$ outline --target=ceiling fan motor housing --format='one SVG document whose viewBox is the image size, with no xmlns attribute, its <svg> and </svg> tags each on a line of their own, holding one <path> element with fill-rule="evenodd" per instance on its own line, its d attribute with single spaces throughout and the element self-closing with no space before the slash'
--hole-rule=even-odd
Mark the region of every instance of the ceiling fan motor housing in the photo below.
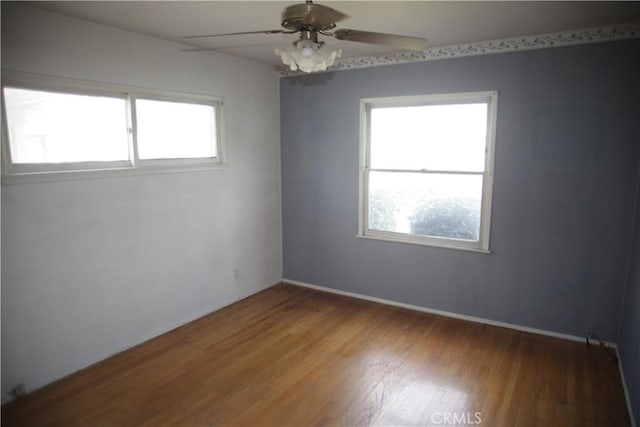
<svg viewBox="0 0 640 427">
<path fill-rule="evenodd" d="M 297 4 L 286 7 L 282 12 L 281 17 L 281 26 L 287 29 L 298 31 L 324 31 L 329 30 L 335 27 L 337 22 L 345 18 L 347 16 L 331 8 L 310 2 Z"/>
</svg>

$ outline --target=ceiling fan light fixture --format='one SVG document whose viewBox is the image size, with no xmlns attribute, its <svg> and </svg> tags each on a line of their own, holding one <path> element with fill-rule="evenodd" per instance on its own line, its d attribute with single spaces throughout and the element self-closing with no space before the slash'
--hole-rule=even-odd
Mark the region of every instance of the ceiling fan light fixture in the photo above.
<svg viewBox="0 0 640 427">
<path fill-rule="evenodd" d="M 427 39 L 416 37 L 350 29 L 340 29 L 330 32 L 336 27 L 337 23 L 349 17 L 345 14 L 324 5 L 315 4 L 312 0 L 306 0 L 305 2 L 285 7 L 281 15 L 281 25 L 283 29 L 240 32 L 189 36 L 184 37 L 189 39 L 247 34 L 290 34 L 299 33 L 299 39 L 289 47 L 275 50 L 276 55 L 293 71 L 299 70 L 309 73 L 319 71 L 324 71 L 335 64 L 336 60 L 342 56 L 342 49 L 331 50 L 318 40 L 319 34 L 342 41 L 354 42 L 385 46 L 389 48 L 413 51 L 421 51 L 425 49 Z"/>
<path fill-rule="evenodd" d="M 291 71 L 300 70 L 307 73 L 319 71 L 324 71 L 335 63 L 336 59 L 340 58 L 342 50 L 329 50 L 323 47 L 323 43 L 307 38 L 302 38 L 291 45 L 293 46 L 283 49 L 276 49 L 275 52 L 281 59 L 283 63 L 289 67 Z"/>
</svg>

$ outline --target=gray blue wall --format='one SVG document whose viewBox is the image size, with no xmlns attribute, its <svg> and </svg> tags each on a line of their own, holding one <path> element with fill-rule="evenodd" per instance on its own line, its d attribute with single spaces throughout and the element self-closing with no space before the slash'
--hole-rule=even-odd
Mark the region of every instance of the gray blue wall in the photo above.
<svg viewBox="0 0 640 427">
<path fill-rule="evenodd" d="M 624 310 L 619 341 L 619 352 L 624 370 L 625 381 L 627 386 L 636 424 L 640 426 L 640 188 L 639 186 L 635 219 L 635 227 L 633 249 L 630 260 L 629 279 L 624 300 Z M 640 123 L 640 116 L 637 121 Z"/>
<path fill-rule="evenodd" d="M 284 278 L 385 299 L 580 336 L 591 330 L 614 342 L 618 336 L 632 234 L 636 174 L 638 166 L 638 126 L 640 91 L 640 40 L 442 60 L 287 78 L 281 81 L 282 187 Z M 357 238 L 358 196 L 359 99 L 369 97 L 476 91 L 499 90 L 495 175 L 490 255 Z"/>
</svg>

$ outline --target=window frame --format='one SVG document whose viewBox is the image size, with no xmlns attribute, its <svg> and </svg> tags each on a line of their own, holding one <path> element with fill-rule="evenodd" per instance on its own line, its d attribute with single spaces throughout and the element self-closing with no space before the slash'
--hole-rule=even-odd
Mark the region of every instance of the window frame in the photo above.
<svg viewBox="0 0 640 427">
<path fill-rule="evenodd" d="M 361 238 L 471 251 L 483 253 L 491 253 L 489 247 L 491 220 L 491 209 L 492 203 L 498 93 L 497 91 L 480 91 L 476 92 L 434 94 L 425 95 L 366 98 L 360 100 L 360 120 L 358 229 L 357 237 Z M 369 202 L 369 176 L 371 172 L 385 169 L 372 169 L 370 165 L 371 155 L 371 110 L 375 108 L 388 107 L 401 107 L 471 103 L 482 103 L 487 103 L 487 125 L 485 149 L 485 163 L 483 172 L 473 172 L 474 175 L 482 175 L 482 196 L 480 212 L 480 228 L 478 241 L 432 236 L 427 236 L 388 231 L 369 229 Z M 421 169 L 401 171 L 396 172 L 438 173 L 443 172 L 458 175 L 465 175 L 471 172 L 459 171 L 442 171 Z"/>
<path fill-rule="evenodd" d="M 171 102 L 204 105 L 213 107 L 215 120 L 216 148 L 217 157 L 199 158 L 178 158 L 156 159 L 140 159 L 138 153 L 137 132 L 133 132 L 132 136 L 134 140 L 133 149 L 133 155 L 136 163 L 145 166 L 157 167 L 158 166 L 174 166 L 178 165 L 185 166 L 209 163 L 203 160 L 212 159 L 211 163 L 218 163 L 221 156 L 220 138 L 219 131 L 221 109 L 220 107 L 221 103 L 202 98 L 194 99 L 194 96 L 178 95 L 154 94 L 138 92 L 134 94 L 130 94 L 130 114 L 133 129 L 137 129 L 137 111 L 136 100 L 143 100 L 162 101 Z"/>
<path fill-rule="evenodd" d="M 0 102 L 2 126 L 1 142 L 2 156 L 2 184 L 90 178 L 116 175 L 141 174 L 221 169 L 225 164 L 222 97 L 119 85 L 27 73 L 2 70 L 2 80 L 0 84 Z M 121 161 L 100 161 L 45 163 L 13 163 L 11 159 L 11 151 L 4 91 L 6 87 L 66 94 L 107 97 L 123 99 L 125 103 L 129 158 Z M 213 107 L 215 116 L 216 157 L 156 159 L 138 159 L 135 99 L 144 99 L 206 105 Z"/>
</svg>

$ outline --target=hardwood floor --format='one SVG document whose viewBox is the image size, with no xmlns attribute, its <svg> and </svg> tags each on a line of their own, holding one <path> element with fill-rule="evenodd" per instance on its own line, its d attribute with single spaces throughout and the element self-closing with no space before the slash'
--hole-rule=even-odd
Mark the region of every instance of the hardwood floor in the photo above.
<svg viewBox="0 0 640 427">
<path fill-rule="evenodd" d="M 339 296 L 285 284 L 281 284 L 115 356 L 2 407 L 2 426 L 116 426 L 303 425 L 307 426 L 354 425 L 600 426 L 621 426 L 630 425 L 617 367 L 600 349 L 573 342 L 496 327 L 467 322 Z"/>
</svg>

